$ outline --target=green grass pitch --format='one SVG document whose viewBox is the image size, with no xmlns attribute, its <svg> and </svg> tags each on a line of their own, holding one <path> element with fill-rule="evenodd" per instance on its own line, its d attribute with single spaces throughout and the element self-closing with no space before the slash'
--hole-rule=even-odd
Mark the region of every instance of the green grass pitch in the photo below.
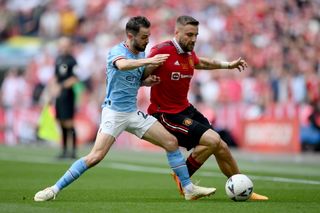
<svg viewBox="0 0 320 213">
<path fill-rule="evenodd" d="M 27 146 L 9 147 L 1 145 L 0 150 L 0 212 L 7 213 L 20 212 L 24 213 L 73 212 L 77 213 L 84 212 L 95 213 L 99 212 L 158 213 L 174 213 L 179 212 L 192 213 L 221 212 L 226 213 L 231 212 L 244 213 L 287 213 L 291 212 L 302 213 L 320 212 L 320 155 L 307 156 L 312 160 L 304 161 L 302 156 L 285 158 L 269 157 L 264 158 L 258 155 L 235 154 L 239 151 L 233 151 L 242 171 L 254 180 L 254 191 L 271 197 L 268 202 L 235 202 L 228 199 L 225 193 L 224 186 L 226 179 L 220 172 L 214 159 L 210 159 L 193 177 L 193 182 L 200 180 L 200 185 L 217 187 L 217 191 L 215 195 L 195 201 L 186 201 L 178 194 L 176 187 L 169 174 L 170 173 L 164 153 L 148 153 L 136 151 L 124 151 L 112 149 L 103 161 L 97 166 L 87 171 L 81 178 L 65 189 L 59 194 L 56 200 L 47 202 L 33 202 L 33 196 L 37 191 L 53 184 L 63 174 L 73 161 L 61 161 L 55 159 L 59 149 L 42 146 Z M 85 155 L 90 148 L 81 148 L 79 155 Z"/>
</svg>

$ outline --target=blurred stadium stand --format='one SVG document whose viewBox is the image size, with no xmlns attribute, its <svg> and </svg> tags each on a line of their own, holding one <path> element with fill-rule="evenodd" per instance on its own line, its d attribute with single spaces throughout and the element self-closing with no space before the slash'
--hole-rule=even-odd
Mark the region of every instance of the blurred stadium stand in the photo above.
<svg viewBox="0 0 320 213">
<path fill-rule="evenodd" d="M 36 116 L 18 116 L 25 113 L 39 115 L 41 104 L 35 94 L 40 85 L 47 85 L 53 74 L 53 62 L 57 52 L 56 41 L 59 36 L 71 36 L 76 44 L 74 50 L 79 64 L 78 75 L 83 84 L 78 88 L 79 128 L 86 129 L 83 134 L 81 143 L 92 141 L 96 127 L 99 122 L 99 108 L 104 95 L 105 63 L 106 54 L 111 46 L 125 39 L 124 26 L 129 17 L 137 15 L 147 16 L 152 21 L 152 33 L 149 48 L 156 43 L 173 37 L 174 24 L 177 16 L 187 14 L 200 20 L 200 29 L 196 49 L 199 56 L 208 56 L 223 60 L 232 60 L 241 56 L 250 64 L 247 70 L 241 73 L 222 70 L 212 72 L 196 71 L 189 96 L 193 104 L 200 108 L 211 120 L 217 130 L 230 133 L 230 144 L 239 145 L 243 143 L 243 120 L 261 119 L 265 118 L 273 119 L 276 124 L 278 120 L 289 119 L 293 123 L 298 119 L 298 126 L 293 131 L 312 129 L 317 136 L 311 139 L 298 134 L 297 140 L 303 144 L 303 149 L 318 149 L 320 142 L 320 129 L 312 127 L 309 117 L 314 111 L 320 97 L 320 0 L 183 0 L 97 0 L 93 1 L 85 0 L 0 0 L 0 84 L 5 81 L 8 72 L 17 68 L 22 71 L 12 82 L 23 82 L 23 88 L 8 88 L 15 91 L 10 93 L 14 101 L 8 105 L 4 100 L 6 89 L 1 86 L 0 141 L 5 144 L 5 130 L 11 129 L 13 133 L 13 144 L 23 141 L 35 141 L 36 123 Z M 142 88 L 139 98 L 140 107 L 145 110 L 148 104 L 148 88 Z M 4 111 L 9 108 L 13 110 L 13 126 L 8 127 Z"/>
</svg>

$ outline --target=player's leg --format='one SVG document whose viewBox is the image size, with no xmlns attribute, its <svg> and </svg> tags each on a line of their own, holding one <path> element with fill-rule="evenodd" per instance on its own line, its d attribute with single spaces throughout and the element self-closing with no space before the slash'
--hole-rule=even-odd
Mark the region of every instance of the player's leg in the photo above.
<svg viewBox="0 0 320 213">
<path fill-rule="evenodd" d="M 201 168 L 201 167 L 208 158 L 213 154 L 212 150 L 208 149 L 208 147 L 206 146 L 200 145 L 196 145 L 193 150 L 188 157 L 186 161 L 186 165 L 187 165 L 190 176 L 191 177 L 197 170 Z"/>
<path fill-rule="evenodd" d="M 196 146 L 193 153 L 190 155 L 199 162 L 204 162 L 209 156 L 210 151 L 215 157 L 220 169 L 224 174 L 225 176 L 229 177 L 240 172 L 236 161 L 233 157 L 231 152 L 227 145 L 221 138 L 218 133 L 211 129 L 209 129 L 200 137 L 200 145 Z M 250 198 L 252 200 L 268 200 L 268 197 L 253 192 Z"/>
<path fill-rule="evenodd" d="M 212 154 L 216 157 L 219 166 L 222 172 L 228 177 L 232 176 L 231 175 L 239 173 L 239 170 L 236 162 L 232 156 L 230 151 L 226 143 L 221 139 L 220 135 L 213 130 L 211 125 L 207 118 L 195 108 L 192 105 L 182 112 L 176 115 L 163 115 L 160 119 L 164 124 L 165 122 L 165 127 L 172 128 L 174 132 L 177 127 L 184 130 L 184 134 L 175 133 L 179 140 L 179 144 L 187 148 L 187 149 L 194 148 L 193 152 L 190 155 L 187 159 L 186 164 L 187 164 L 190 176 L 192 176 L 203 164 Z"/>
<path fill-rule="evenodd" d="M 34 200 L 37 201 L 45 201 L 55 199 L 56 195 L 63 189 L 69 185 L 81 176 L 86 170 L 100 162 L 105 156 L 116 139 L 113 136 L 103 133 L 99 130 L 94 146 L 89 154 L 81 158 L 74 162 L 61 178 L 54 185 L 36 193 Z"/>
<path fill-rule="evenodd" d="M 226 143 L 221 139 L 220 135 L 213 130 L 208 120 L 198 111 L 193 107 L 191 106 L 182 112 L 174 115 L 162 114 L 158 117 L 159 121 L 173 134 L 178 138 L 180 145 L 188 149 L 195 148 L 187 159 L 186 163 L 190 176 L 200 168 L 203 164 L 211 155 L 215 155 L 216 159 L 221 170 L 227 177 L 240 173 L 238 166 L 229 149 Z M 253 193 L 250 199 L 257 200 L 267 200 L 268 198 L 255 193 Z M 173 177 L 179 189 L 180 184 L 176 177 Z"/>
<path fill-rule="evenodd" d="M 145 114 L 141 112 L 136 112 L 138 113 L 133 113 L 130 119 L 130 123 L 127 130 L 135 135 L 163 148 L 167 151 L 167 158 L 170 166 L 174 172 L 179 178 L 184 189 L 185 193 L 185 199 L 187 200 L 196 199 L 213 194 L 217 190 L 214 188 L 206 188 L 193 185 L 189 177 L 187 168 L 185 164 L 185 160 L 182 154 L 179 149 L 177 139 L 172 135 L 153 117 Z"/>
<path fill-rule="evenodd" d="M 241 173 L 240 172 L 237 163 L 233 157 L 227 145 L 221 138 L 218 133 L 211 129 L 208 129 L 202 136 L 200 139 L 200 144 L 201 146 L 195 148 L 195 152 L 192 156 L 199 161 L 203 160 L 207 157 L 210 152 L 214 155 L 221 171 L 222 171 L 225 176 L 229 177 L 235 174 Z"/>
<path fill-rule="evenodd" d="M 201 113 L 197 111 L 194 107 L 190 106 L 190 107 L 183 111 L 177 114 L 163 114 L 157 115 L 158 120 L 164 125 L 164 127 L 177 137 L 179 141 L 179 145 L 184 147 L 188 149 L 194 148 L 193 152 L 190 155 L 187 159 L 186 162 L 190 176 L 191 177 L 215 151 L 216 147 L 213 145 L 217 144 L 212 141 L 220 140 L 219 135 L 213 135 L 217 137 L 209 142 L 199 144 L 200 140 L 206 131 L 211 130 L 211 126 L 209 122 Z M 180 181 L 173 175 L 175 181 L 181 194 Z"/>
<path fill-rule="evenodd" d="M 195 173 L 212 154 L 212 150 L 209 149 L 205 146 L 199 145 L 199 141 L 203 133 L 210 129 L 211 127 L 207 119 L 203 116 L 191 106 L 180 113 L 174 114 L 163 114 L 165 113 L 155 115 L 162 125 L 172 134 L 178 139 L 179 146 L 185 147 L 188 150 L 195 148 L 186 161 L 190 177 Z M 202 121 L 208 125 L 203 125 L 202 122 Z"/>
<path fill-rule="evenodd" d="M 165 149 L 167 153 L 167 157 L 170 165 L 172 169 L 178 176 L 181 181 L 182 186 L 184 187 L 190 184 L 191 184 L 191 182 L 184 159 L 184 158 L 178 147 L 178 143 L 176 138 L 167 131 L 164 128 L 160 123 L 156 121 L 146 132 L 143 136 L 142 138 L 148 141 Z"/>
<path fill-rule="evenodd" d="M 148 130 L 142 138 L 156 145 L 163 147 L 167 153 L 167 157 L 169 164 L 171 168 L 178 177 L 180 181 L 183 188 L 184 194 L 186 200 L 195 200 L 205 196 L 208 196 L 214 193 L 217 190 L 214 188 L 210 188 L 200 187 L 193 184 L 192 183 L 189 176 L 187 166 L 186 168 L 185 160 L 183 156 L 178 147 L 177 139 L 167 131 L 165 129 L 159 122 L 155 122 Z"/>
<path fill-rule="evenodd" d="M 171 134 L 152 116 L 146 114 L 140 111 L 139 112 L 131 114 L 130 121 L 127 131 L 128 131 L 138 136 L 138 137 L 148 141 L 155 145 L 159 146 L 165 149 L 167 153 L 167 157 L 170 165 L 173 170 L 178 176 L 181 181 L 182 186 L 185 187 L 191 184 L 191 180 L 190 180 L 186 165 L 185 166 L 184 158 L 182 154 L 179 149 L 177 139 Z"/>
<path fill-rule="evenodd" d="M 84 157 L 77 160 L 71 166 L 61 178 L 54 185 L 36 193 L 34 200 L 37 201 L 45 201 L 49 200 L 54 199 L 58 192 L 70 184 L 81 176 L 88 168 L 92 167 L 101 161 L 105 156 L 114 142 L 116 137 L 122 132 L 125 127 L 122 122 L 118 125 L 110 125 L 108 124 L 113 123 L 117 120 L 114 113 L 110 113 L 105 109 L 103 109 L 101 122 L 99 130 L 96 138 L 95 143 L 90 153 Z"/>
<path fill-rule="evenodd" d="M 100 129 L 97 134 L 96 142 L 95 143 L 91 151 L 88 155 L 84 157 L 84 160 L 86 164 L 89 168 L 94 166 L 100 162 L 106 155 L 115 141 L 115 137 L 109 134 L 106 134 L 101 131 L 101 129 Z"/>
<path fill-rule="evenodd" d="M 203 164 L 210 156 L 214 154 L 213 149 L 209 146 L 201 145 L 197 145 L 189 156 L 186 161 L 186 165 L 187 165 L 190 176 L 191 177 Z M 180 183 L 174 175 L 173 176 L 173 177 L 175 181 L 180 192 L 181 193 L 182 192 L 180 188 Z M 226 169 L 228 165 L 227 166 L 223 166 L 223 173 L 228 172 L 228 174 L 229 176 L 232 172 L 226 170 Z"/>
</svg>

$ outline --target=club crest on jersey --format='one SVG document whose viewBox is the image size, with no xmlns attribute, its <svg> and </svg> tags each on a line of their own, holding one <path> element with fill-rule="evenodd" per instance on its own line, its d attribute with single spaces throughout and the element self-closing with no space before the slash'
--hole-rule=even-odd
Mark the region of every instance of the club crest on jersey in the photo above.
<svg viewBox="0 0 320 213">
<path fill-rule="evenodd" d="M 194 63 L 192 57 L 190 57 L 188 58 L 190 66 L 193 67 L 194 67 Z"/>
<path fill-rule="evenodd" d="M 184 119 L 183 123 L 185 126 L 189 126 L 192 125 L 193 121 L 192 119 L 191 119 L 188 118 Z"/>
</svg>

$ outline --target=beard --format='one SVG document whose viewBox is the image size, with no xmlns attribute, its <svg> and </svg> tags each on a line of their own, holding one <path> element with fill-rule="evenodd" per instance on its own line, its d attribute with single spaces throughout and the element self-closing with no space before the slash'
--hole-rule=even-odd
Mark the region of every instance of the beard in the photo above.
<svg viewBox="0 0 320 213">
<path fill-rule="evenodd" d="M 133 44 L 134 49 L 135 49 L 140 52 L 141 52 L 145 51 L 146 47 L 146 45 L 143 46 L 138 44 L 139 43 L 135 42 Z"/>
<path fill-rule="evenodd" d="M 190 43 L 186 45 L 184 44 L 179 44 L 181 48 L 182 48 L 184 52 L 189 52 L 193 51 L 195 44 L 194 43 Z"/>
</svg>

